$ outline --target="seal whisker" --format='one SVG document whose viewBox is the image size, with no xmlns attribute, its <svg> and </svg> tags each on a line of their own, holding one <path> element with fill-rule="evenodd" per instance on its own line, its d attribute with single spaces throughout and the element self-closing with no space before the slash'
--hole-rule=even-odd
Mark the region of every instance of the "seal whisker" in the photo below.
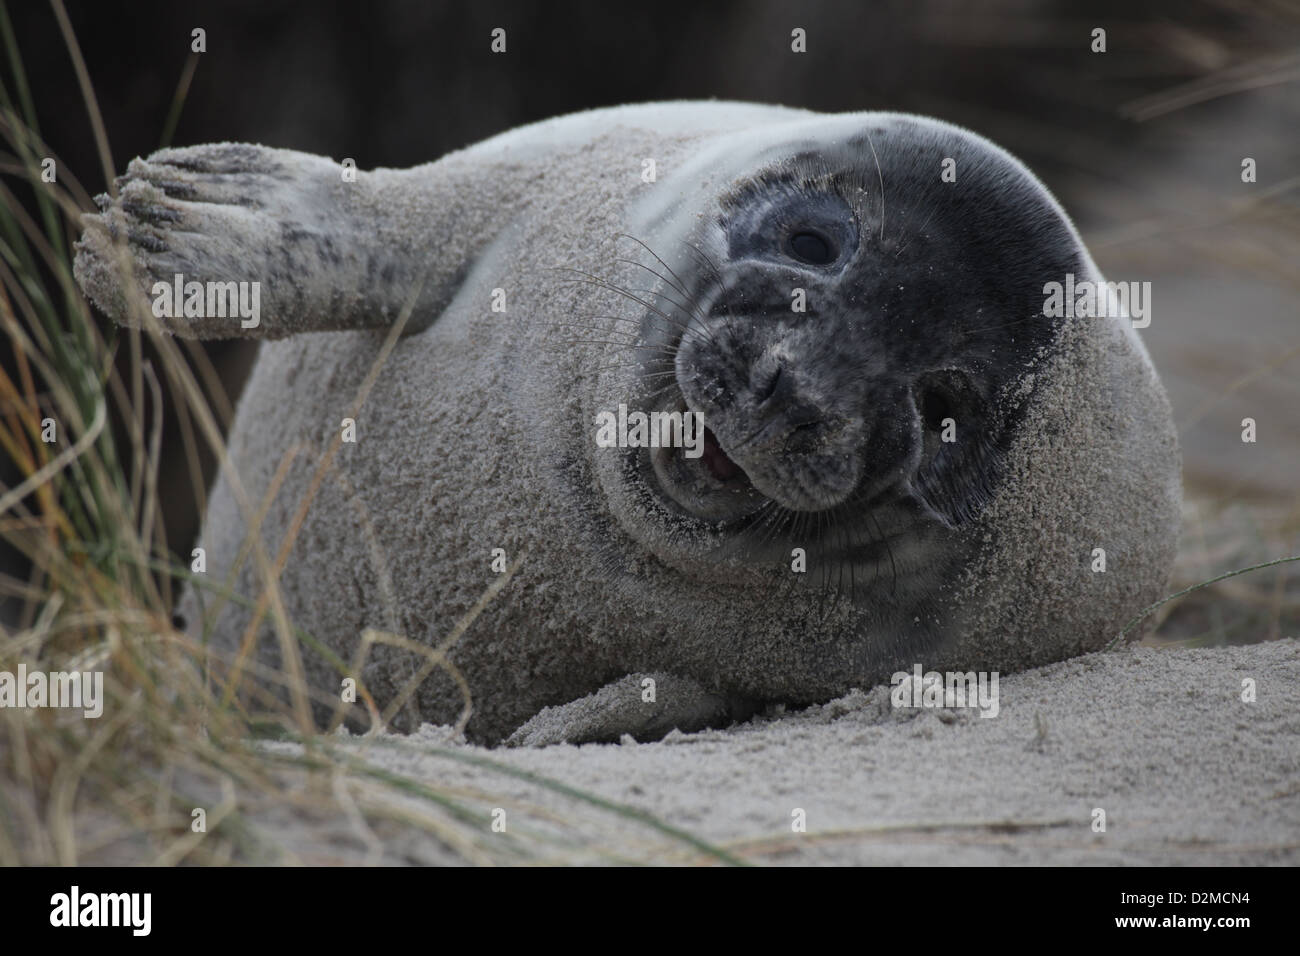
<svg viewBox="0 0 1300 956">
<path fill-rule="evenodd" d="M 764 509 L 762 520 L 754 525 L 750 530 L 752 559 L 757 563 L 762 563 L 764 550 L 774 541 L 785 525 L 789 510 L 780 506 L 776 501 L 771 501 L 772 507 Z"/>
<path fill-rule="evenodd" d="M 704 317 L 698 310 L 683 304 L 662 290 L 632 290 L 662 299 L 684 315 L 692 316 L 703 321 Z M 662 281 L 667 285 L 671 285 L 664 277 L 654 270 L 643 264 L 626 258 L 615 258 L 614 262 L 620 262 L 641 268 Z"/>
<path fill-rule="evenodd" d="M 704 262 L 715 279 L 719 291 L 725 288 L 725 282 L 717 266 L 707 254 L 690 243 L 683 240 L 682 244 L 698 258 Z"/>
<path fill-rule="evenodd" d="M 612 342 L 606 340 L 579 336 L 571 339 L 563 339 L 565 343 L 589 342 L 593 344 L 614 344 L 641 351 L 658 352 L 671 356 L 676 356 L 677 347 L 649 343 L 635 333 L 595 326 L 557 321 L 550 326 L 555 330 L 571 330 L 592 332 L 605 335 L 627 336 L 625 340 Z"/>
<path fill-rule="evenodd" d="M 634 343 L 588 338 L 577 337 L 563 340 L 558 344 L 572 346 L 586 344 L 615 346 L 619 348 L 632 348 L 643 351 L 658 352 L 666 354 L 673 354 L 671 350 L 661 347 L 650 347 Z M 563 353 L 562 349 L 553 349 L 547 351 Z"/>
<path fill-rule="evenodd" d="M 632 292 L 614 284 L 610 281 L 576 269 L 560 269 L 559 271 L 568 271 L 573 272 L 586 278 L 570 279 L 569 281 L 591 284 L 623 296 L 643 306 L 668 321 L 672 321 L 669 315 Z M 703 329 L 700 334 L 704 335 L 711 339 L 711 333 Z M 655 296 L 659 294 L 651 290 L 645 290 L 648 295 Z"/>
<path fill-rule="evenodd" d="M 676 369 L 665 369 L 667 370 L 648 372 L 641 378 L 657 378 L 671 375 L 676 376 Z M 664 391 L 674 386 L 675 382 L 659 388 L 659 391 Z"/>
<path fill-rule="evenodd" d="M 880 535 L 880 539 L 885 546 L 890 561 L 892 577 L 891 590 L 891 594 L 897 594 L 898 574 L 897 567 L 890 542 L 888 536 L 884 535 L 880 527 L 878 518 L 873 513 L 871 516 L 876 525 L 877 531 Z"/>
<path fill-rule="evenodd" d="M 633 345 L 643 340 L 633 332 L 625 332 L 621 330 L 577 323 L 556 322 L 552 323 L 552 328 L 558 330 L 568 329 L 589 331 L 609 335 L 626 335 L 628 344 Z"/>
<path fill-rule="evenodd" d="M 639 336 L 643 321 L 657 322 L 659 320 L 648 318 L 644 319 L 633 317 L 602 314 L 589 314 L 583 313 L 574 315 L 571 317 L 595 320 L 602 319 L 609 321 L 631 325 Z M 665 321 L 669 322 L 671 326 L 682 333 L 682 339 L 687 335 L 703 336 L 703 333 L 697 328 L 692 327 L 667 317 Z M 672 336 L 671 330 L 656 326 L 652 326 L 654 330 L 668 336 Z"/>
<path fill-rule="evenodd" d="M 593 371 L 608 371 L 616 369 L 629 368 L 644 368 L 644 363 L 640 361 L 631 361 L 627 362 L 598 366 L 594 367 Z M 675 372 L 656 372 L 641 376 L 641 378 L 659 377 L 670 374 L 675 374 Z"/>
<path fill-rule="evenodd" d="M 870 147 L 878 176 L 881 194 L 881 208 L 880 215 L 881 221 L 880 236 L 880 240 L 883 244 L 884 239 L 885 217 L 885 202 L 883 180 L 883 175 L 878 156 L 875 149 L 874 144 L 868 131 L 864 131 L 864 134 Z"/>
<path fill-rule="evenodd" d="M 689 300 L 689 294 L 684 290 L 679 289 L 665 276 L 641 262 L 623 257 L 615 257 L 613 261 L 635 266 L 644 270 L 657 278 Z M 661 292 L 654 293 L 663 298 L 685 313 L 693 314 L 702 319 L 705 317 L 696 310 L 683 305 L 676 300 Z"/>
<path fill-rule="evenodd" d="M 754 532 L 757 527 L 768 521 L 773 510 L 779 507 L 778 503 L 766 498 L 750 518 L 749 522 L 735 534 L 722 541 L 713 548 L 710 553 L 717 560 L 735 556 L 744 559 L 753 555 Z"/>
<path fill-rule="evenodd" d="M 556 271 L 569 271 L 585 278 L 574 278 L 567 281 L 589 284 L 596 286 L 626 297 L 669 320 L 669 315 L 650 303 L 638 297 L 628 290 L 614 284 L 609 280 L 575 269 L 563 268 Z"/>
<path fill-rule="evenodd" d="M 755 550 L 759 555 L 766 545 L 775 538 L 775 533 L 779 530 L 788 510 L 783 508 L 776 502 L 769 498 L 770 507 L 765 507 L 761 512 L 761 520 L 752 525 L 749 532 L 758 539 L 755 546 Z"/>
<path fill-rule="evenodd" d="M 844 572 L 847 559 L 841 556 L 837 562 L 837 576 L 833 603 L 831 609 L 832 614 L 843 597 Z M 838 532 L 842 556 L 848 549 L 848 538 L 846 526 L 842 523 L 836 523 L 831 526 Z"/>
<path fill-rule="evenodd" d="M 816 512 L 817 538 L 819 545 L 818 564 L 820 575 L 818 609 L 818 619 L 824 622 L 826 613 L 825 606 L 830 584 L 830 564 L 825 558 L 825 531 L 824 527 L 825 517 L 823 512 Z"/>
<path fill-rule="evenodd" d="M 655 253 L 651 247 L 640 239 L 627 233 L 620 233 L 616 235 L 628 238 L 637 243 L 649 253 L 653 257 L 666 269 L 676 282 L 675 288 L 685 297 L 689 300 L 690 296 L 685 287 L 685 284 L 679 275 L 660 257 Z"/>
<path fill-rule="evenodd" d="M 636 326 L 640 324 L 642 318 L 630 316 L 596 313 L 573 313 L 568 317 L 573 318 L 593 320 L 605 320 L 626 323 Z M 669 316 L 665 316 L 662 320 L 667 322 L 674 328 L 684 331 L 688 330 L 688 324 Z M 662 328 L 658 331 L 667 331 Z"/>
</svg>

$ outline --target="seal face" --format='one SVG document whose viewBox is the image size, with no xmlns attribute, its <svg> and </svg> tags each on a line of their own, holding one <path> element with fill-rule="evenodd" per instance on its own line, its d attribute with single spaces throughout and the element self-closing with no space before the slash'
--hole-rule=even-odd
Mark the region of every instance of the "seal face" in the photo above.
<svg viewBox="0 0 1300 956">
<path fill-rule="evenodd" d="M 904 546 L 945 566 L 952 558 L 952 534 L 975 520 L 1002 487 L 1005 458 L 1033 391 L 1024 385 L 1057 338 L 1061 322 L 1042 316 L 1043 283 L 1088 268 L 1076 236 L 1049 196 L 1031 176 L 975 137 L 901 117 L 812 149 L 795 150 L 744 170 L 713 201 L 706 226 L 676 238 L 689 252 L 675 256 L 669 235 L 649 244 L 664 285 L 659 299 L 642 316 L 639 382 L 627 385 L 656 407 L 695 412 L 707 423 L 703 455 L 689 459 L 681 449 L 648 449 L 632 474 L 668 505 L 674 523 L 697 521 L 729 541 L 727 553 L 753 565 L 787 561 L 792 545 L 812 548 L 824 571 L 842 577 L 845 563 L 874 571 Z M 964 186 L 940 179 L 941 160 L 954 156 Z"/>
</svg>

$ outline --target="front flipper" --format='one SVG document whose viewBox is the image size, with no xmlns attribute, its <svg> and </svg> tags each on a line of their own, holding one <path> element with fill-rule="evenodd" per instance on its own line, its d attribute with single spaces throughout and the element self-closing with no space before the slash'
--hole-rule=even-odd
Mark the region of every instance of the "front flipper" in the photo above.
<svg viewBox="0 0 1300 956">
<path fill-rule="evenodd" d="M 97 196 L 100 212 L 83 215 L 85 232 L 76 246 L 75 275 L 83 290 L 104 312 L 125 325 L 148 325 L 144 310 L 151 310 L 165 330 L 190 338 L 278 338 L 305 331 L 389 327 L 413 295 L 417 297 L 405 331 L 418 331 L 438 316 L 454 294 L 470 262 L 499 229 L 509 210 L 491 186 L 494 170 L 455 157 L 414 169 L 359 171 L 321 156 L 255 145 L 223 143 L 160 150 L 146 159 L 133 159 L 117 182 L 117 196 Z"/>
<path fill-rule="evenodd" d="M 560 743 L 616 742 L 627 734 L 640 741 L 658 740 L 674 729 L 689 732 L 720 726 L 751 716 L 757 709 L 738 698 L 706 690 L 694 681 L 668 674 L 629 674 L 587 696 L 566 704 L 545 708 L 518 728 L 506 741 L 507 746 L 543 746 Z"/>
</svg>

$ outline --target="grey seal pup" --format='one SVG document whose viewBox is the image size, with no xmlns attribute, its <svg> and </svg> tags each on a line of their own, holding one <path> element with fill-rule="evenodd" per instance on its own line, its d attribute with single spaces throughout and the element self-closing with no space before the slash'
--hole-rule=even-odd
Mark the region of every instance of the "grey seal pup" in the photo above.
<svg viewBox="0 0 1300 956">
<path fill-rule="evenodd" d="M 351 172 L 333 160 L 265 146 L 218 144 L 164 150 L 129 164 L 118 196 L 87 217 L 74 265 L 91 300 L 122 322 L 141 321 L 130 297 L 157 304 L 159 282 L 259 283 L 258 324 L 196 309 L 157 320 L 179 336 L 267 338 L 241 399 L 200 538 L 210 580 L 230 583 L 242 604 L 190 590 L 180 610 L 228 664 L 244 653 L 274 671 L 300 666 L 321 700 L 337 699 L 343 678 L 359 678 L 398 729 L 460 720 L 469 739 L 490 744 L 643 739 L 740 720 L 770 704 L 809 705 L 914 668 L 1007 672 L 1095 650 L 1163 591 L 1178 539 L 1181 461 L 1169 405 L 1145 348 L 1125 315 L 1049 317 L 1043 303 L 1050 282 L 1103 280 L 1063 209 L 1021 162 L 973 132 L 928 118 L 892 113 L 829 114 L 729 102 L 676 102 L 595 110 L 522 127 L 414 169 Z M 597 421 L 653 413 L 702 417 L 694 443 L 597 442 Z M 268 612 L 251 616 L 282 547 L 277 601 L 312 641 L 288 647 Z M 406 637 L 365 646 L 363 633 Z M 125 246 L 133 276 L 116 267 Z"/>
</svg>

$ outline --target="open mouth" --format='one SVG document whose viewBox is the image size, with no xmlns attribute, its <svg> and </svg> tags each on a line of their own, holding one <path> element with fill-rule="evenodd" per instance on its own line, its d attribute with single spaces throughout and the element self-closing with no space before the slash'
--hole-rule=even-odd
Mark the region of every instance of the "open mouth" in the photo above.
<svg viewBox="0 0 1300 956">
<path fill-rule="evenodd" d="M 732 460 L 721 447 L 712 431 L 705 425 L 703 440 L 703 449 L 701 457 L 702 464 L 719 483 L 726 483 L 739 477 L 748 481 L 743 469 Z"/>
<path fill-rule="evenodd" d="M 653 470 L 664 493 L 684 511 L 703 520 L 721 523 L 743 519 L 756 511 L 768 500 L 755 489 L 743 468 L 728 455 L 711 429 L 705 425 L 699 444 L 692 447 L 663 447 L 650 449 Z M 676 409 L 684 414 L 691 411 L 684 401 L 680 401 Z"/>
<path fill-rule="evenodd" d="M 715 526 L 718 531 L 737 534 L 761 520 L 767 506 L 781 502 L 758 491 L 743 467 L 730 456 L 713 431 L 705 425 L 701 437 L 676 447 L 646 448 L 662 497 L 679 512 Z M 850 567 L 873 574 L 897 574 L 896 553 L 914 533 L 912 521 L 862 524 L 858 519 L 886 497 L 886 493 L 826 508 L 826 524 L 836 532 L 822 541 L 820 520 L 805 546 L 816 544 L 820 562 L 838 562 L 827 566 Z M 752 543 L 746 546 L 760 549 L 749 556 L 752 564 L 761 551 L 764 560 L 784 560 L 785 553 L 777 541 Z M 685 401 L 681 399 L 668 410 L 691 411 Z"/>
</svg>

